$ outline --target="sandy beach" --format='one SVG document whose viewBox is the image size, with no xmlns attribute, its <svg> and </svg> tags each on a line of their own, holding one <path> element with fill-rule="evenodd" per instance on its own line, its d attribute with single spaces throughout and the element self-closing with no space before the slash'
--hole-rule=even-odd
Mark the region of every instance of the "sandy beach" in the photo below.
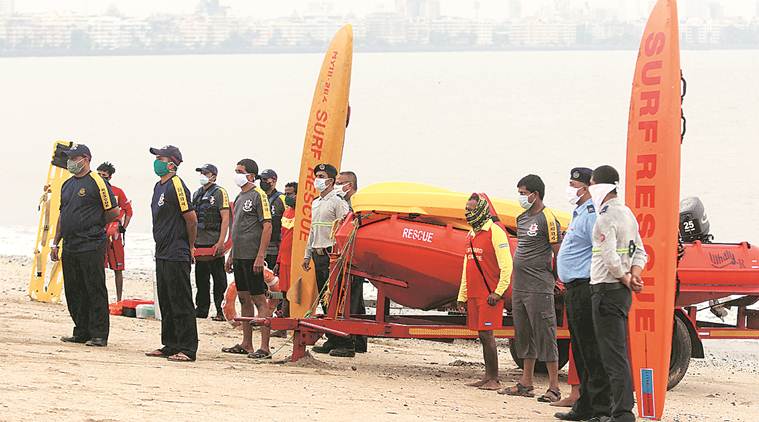
<svg viewBox="0 0 759 422">
<path fill-rule="evenodd" d="M 71 333 L 72 324 L 64 304 L 33 303 L 26 295 L 30 260 L 22 257 L 1 257 L 0 262 L 0 421 L 65 420 L 69 421 L 208 420 L 222 421 L 261 418 L 268 420 L 360 420 L 365 421 L 490 419 L 524 421 L 551 421 L 556 408 L 528 399 L 507 397 L 463 386 L 482 372 L 480 346 L 472 341 L 459 341 L 449 344 L 422 341 L 370 340 L 369 352 L 350 360 L 320 355 L 297 363 L 256 363 L 245 357 L 222 354 L 219 348 L 237 343 L 240 333 L 228 324 L 207 320 L 199 321 L 200 349 L 197 363 L 174 363 L 142 355 L 160 345 L 160 322 L 112 316 L 109 347 L 98 349 L 60 342 L 60 337 Z M 668 395 L 665 421 L 754 421 L 759 411 L 755 385 L 759 375 L 759 342 L 743 341 L 706 342 L 707 359 L 693 360 L 684 381 Z M 152 297 L 152 273 L 148 271 L 127 271 L 125 278 L 125 297 Z M 503 341 L 499 355 L 503 383 L 513 383 L 520 374 Z M 291 352 L 284 339 L 274 339 L 275 361 L 285 359 Z M 547 386 L 547 378 L 537 377 L 536 390 L 543 391 Z M 113 298 L 113 282 L 110 273 L 107 281 Z M 567 395 L 570 388 L 563 383 L 562 392 Z M 562 370 L 562 382 L 566 383 L 566 373 Z"/>
</svg>

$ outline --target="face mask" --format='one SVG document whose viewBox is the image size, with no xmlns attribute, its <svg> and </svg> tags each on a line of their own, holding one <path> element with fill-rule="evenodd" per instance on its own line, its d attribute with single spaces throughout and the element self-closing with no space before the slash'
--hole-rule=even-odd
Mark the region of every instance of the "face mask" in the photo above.
<svg viewBox="0 0 759 422">
<path fill-rule="evenodd" d="M 519 202 L 521 207 L 526 210 L 529 210 L 532 206 L 534 202 L 529 202 L 529 198 L 530 194 L 526 195 L 519 195 Z"/>
<path fill-rule="evenodd" d="M 154 162 L 154 171 L 157 176 L 162 177 L 164 176 L 170 172 L 169 167 L 169 163 L 156 159 Z"/>
<path fill-rule="evenodd" d="M 84 166 L 84 160 L 83 158 L 78 161 L 73 161 L 72 159 L 68 159 L 67 162 L 67 169 L 70 173 L 74 174 L 78 174 L 79 173 L 83 170 Z"/>
<path fill-rule="evenodd" d="M 209 179 L 206 175 L 202 175 L 202 173 L 199 177 L 199 181 L 200 185 L 204 186 L 209 183 Z"/>
<path fill-rule="evenodd" d="M 342 189 L 346 186 L 343 184 L 335 184 L 334 187 L 335 190 L 337 195 L 344 198 L 347 193 Z"/>
<path fill-rule="evenodd" d="M 597 184 L 589 186 L 589 191 L 596 209 L 600 209 L 601 205 L 608 194 L 612 191 L 617 188 L 616 184 L 601 183 L 603 184 Z"/>
<path fill-rule="evenodd" d="M 567 198 L 568 202 L 572 205 L 577 205 L 577 204 L 579 200 L 578 192 L 580 188 L 576 188 L 571 186 L 567 186 L 566 191 Z"/>
<path fill-rule="evenodd" d="M 316 178 L 314 182 L 314 187 L 318 190 L 316 191 L 322 192 L 327 189 L 327 179 L 320 178 Z"/>
<path fill-rule="evenodd" d="M 269 191 L 272 187 L 272 184 L 261 180 L 260 183 L 260 188 L 265 191 Z"/>
<path fill-rule="evenodd" d="M 296 199 L 294 196 L 289 196 L 289 195 L 285 197 L 285 202 L 286 206 L 293 208 L 295 207 Z"/>
<path fill-rule="evenodd" d="M 250 183 L 247 176 L 249 175 L 245 174 L 236 173 L 234 177 L 234 181 L 237 186 L 241 188 L 247 184 Z"/>
</svg>

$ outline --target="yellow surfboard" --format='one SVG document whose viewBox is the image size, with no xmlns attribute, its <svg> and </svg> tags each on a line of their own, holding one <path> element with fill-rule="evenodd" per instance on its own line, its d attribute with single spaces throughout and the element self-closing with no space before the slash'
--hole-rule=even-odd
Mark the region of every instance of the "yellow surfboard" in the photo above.
<svg viewBox="0 0 759 422">
<path fill-rule="evenodd" d="M 64 149 L 70 148 L 72 142 L 62 141 L 54 141 L 53 146 L 53 154 L 43 192 L 39 205 L 40 214 L 37 238 L 35 243 L 31 277 L 28 292 L 29 297 L 33 300 L 51 303 L 59 303 L 63 284 L 63 277 L 60 261 L 55 262 L 49 261 L 50 246 L 55 237 L 59 215 L 61 187 L 64 181 L 69 178 L 70 174 L 65 167 L 65 159 L 62 153 Z"/>
<path fill-rule="evenodd" d="M 304 143 L 299 176 L 299 184 L 291 260 L 291 287 L 288 293 L 291 317 L 301 318 L 310 314 L 316 307 L 317 293 L 313 263 L 309 272 L 303 271 L 302 264 L 311 224 L 311 204 L 318 194 L 313 184 L 314 179 L 313 168 L 320 163 L 329 163 L 339 169 L 341 163 L 348 112 L 348 103 L 352 64 L 353 36 L 351 25 L 346 25 L 337 32 L 330 44 L 323 61 L 312 101 Z"/>
</svg>

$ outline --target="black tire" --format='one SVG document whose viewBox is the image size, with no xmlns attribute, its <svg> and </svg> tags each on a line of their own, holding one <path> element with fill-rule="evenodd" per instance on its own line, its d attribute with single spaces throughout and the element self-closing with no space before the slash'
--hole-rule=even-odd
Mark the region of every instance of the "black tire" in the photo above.
<svg viewBox="0 0 759 422">
<path fill-rule="evenodd" d="M 690 335 L 687 327 L 680 317 L 675 316 L 674 320 L 672 340 L 672 348 L 671 352 L 669 373 L 667 389 L 670 390 L 677 386 L 684 377 L 689 366 L 692 352 L 692 344 Z"/>
<path fill-rule="evenodd" d="M 567 363 L 569 359 L 569 349 L 570 341 L 567 339 L 557 340 L 559 358 L 558 365 L 561 370 Z M 512 338 L 509 343 L 509 348 L 512 358 L 519 368 L 523 370 L 523 360 L 517 356 L 515 348 L 511 347 L 513 343 L 514 339 Z M 540 373 L 547 373 L 546 363 L 538 361 L 535 366 L 535 372 Z"/>
</svg>

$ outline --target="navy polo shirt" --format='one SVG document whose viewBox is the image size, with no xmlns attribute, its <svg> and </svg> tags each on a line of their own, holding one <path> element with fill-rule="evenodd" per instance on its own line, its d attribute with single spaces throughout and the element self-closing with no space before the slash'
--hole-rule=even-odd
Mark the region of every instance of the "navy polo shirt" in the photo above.
<svg viewBox="0 0 759 422">
<path fill-rule="evenodd" d="M 106 224 L 105 217 L 105 212 L 117 206 L 117 201 L 109 185 L 96 172 L 91 172 L 82 177 L 73 176 L 64 182 L 61 188 L 60 221 L 60 226 L 64 249 L 64 253 L 76 253 L 93 251 L 103 246 L 106 239 L 105 228 Z"/>
<path fill-rule="evenodd" d="M 195 210 L 190 200 L 190 192 L 182 180 L 176 175 L 164 183 L 158 182 L 155 186 L 151 204 L 154 242 L 155 240 L 155 258 L 170 261 L 190 261 L 190 248 L 188 235 L 183 214 Z"/>
</svg>

